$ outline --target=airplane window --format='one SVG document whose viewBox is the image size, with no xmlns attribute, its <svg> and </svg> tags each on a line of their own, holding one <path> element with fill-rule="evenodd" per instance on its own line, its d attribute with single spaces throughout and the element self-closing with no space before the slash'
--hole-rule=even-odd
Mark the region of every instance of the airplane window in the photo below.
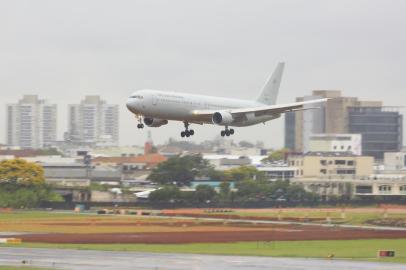
<svg viewBox="0 0 406 270">
<path fill-rule="evenodd" d="M 133 95 L 131 96 L 130 97 L 130 98 L 134 98 L 143 99 L 143 96 L 137 95 Z"/>
</svg>

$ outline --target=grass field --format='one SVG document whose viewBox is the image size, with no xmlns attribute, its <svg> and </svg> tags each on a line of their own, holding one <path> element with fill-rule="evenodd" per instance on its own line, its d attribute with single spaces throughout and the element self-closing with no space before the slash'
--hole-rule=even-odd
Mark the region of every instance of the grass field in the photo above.
<svg viewBox="0 0 406 270">
<path fill-rule="evenodd" d="M 149 252 L 172 253 L 220 254 L 226 255 L 265 256 L 279 257 L 328 258 L 332 253 L 335 259 L 347 259 L 390 262 L 406 263 L 406 239 L 384 240 L 376 240 L 350 240 L 328 241 L 279 241 L 266 243 L 264 242 L 240 242 L 236 243 L 212 244 L 208 243 L 202 244 L 54 244 L 26 243 L 21 245 L 21 247 L 50 248 L 58 248 L 92 250 L 127 251 Z M 396 250 L 396 257 L 381 259 L 376 258 L 377 251 L 383 249 Z M 13 245 L 6 245 L 10 247 Z"/>
<path fill-rule="evenodd" d="M 196 227 L 192 228 L 176 226 L 174 219 L 169 218 L 147 217 L 140 216 L 100 215 L 56 212 L 34 211 L 17 211 L 10 213 L 0 213 L 0 232 L 5 231 L 41 233 L 115 233 L 150 232 L 159 232 L 163 230 L 162 224 L 167 224 L 164 231 L 169 232 L 183 230 L 183 231 L 194 230 L 200 230 Z M 178 223 L 185 220 L 180 219 L 175 219 Z M 143 225 L 146 221 L 149 225 Z M 120 226 L 115 225 L 120 222 Z M 205 225 L 205 228 L 210 227 Z"/>
<path fill-rule="evenodd" d="M 196 213 L 209 214 L 214 217 L 216 216 L 231 215 L 237 215 L 243 217 L 266 217 L 286 219 L 287 218 L 318 218 L 323 220 L 314 221 L 317 223 L 323 223 L 327 222 L 327 217 L 330 217 L 332 223 L 358 225 L 366 225 L 368 220 L 372 220 L 385 218 L 389 219 L 394 218 L 399 218 L 406 219 L 406 209 L 388 209 L 367 207 L 365 208 L 300 208 L 278 209 L 275 208 L 271 209 L 236 209 L 232 212 L 220 213 L 209 213 L 205 212 L 201 209 L 195 209 Z M 193 214 L 193 210 L 189 209 L 179 210 L 185 213 L 189 211 Z"/>
<path fill-rule="evenodd" d="M 213 254 L 259 256 L 328 258 L 332 253 L 336 259 L 349 259 L 406 263 L 406 239 L 383 239 L 373 240 L 335 240 L 313 241 L 289 241 L 259 242 L 213 243 L 178 244 L 59 244 L 25 243 L 17 246 L 13 245 L 5 245 L 11 247 L 32 247 L 85 249 L 100 250 L 179 253 Z M 65 212 L 27 211 L 19 211 L 10 213 L 0 213 L 0 231 L 55 232 L 85 233 L 100 232 L 127 232 L 162 231 L 162 225 L 156 226 L 153 222 L 168 223 L 169 226 L 164 226 L 166 231 L 185 231 L 196 228 L 178 226 L 171 224 L 175 221 L 183 221 L 180 219 L 131 216 L 103 216 Z M 237 210 L 231 213 L 243 216 L 270 216 L 277 217 L 278 215 L 296 217 L 324 217 L 328 214 L 332 218 L 341 219 L 342 209 L 285 209 L 280 212 L 276 209 L 261 209 L 259 210 Z M 356 224 L 364 224 L 367 219 L 383 218 L 383 211 L 370 208 L 364 209 L 358 208 L 345 211 L 345 223 Z M 376 259 L 377 250 L 388 249 L 396 251 L 396 258 Z M 405 210 L 387 210 L 387 218 L 395 217 L 406 218 Z M 72 226 L 54 224 L 66 222 L 79 223 Z M 148 224 L 134 225 L 136 221 L 148 222 Z M 111 223 L 121 222 L 120 227 Z M 4 268 L 0 269 L 20 269 L 18 268 Z M 211 225 L 205 225 L 207 230 Z M 222 226 L 217 225 L 217 229 Z M 195 222 L 199 222 L 196 218 Z"/>
<path fill-rule="evenodd" d="M 205 226 L 197 226 L 202 222 L 198 219 L 190 220 L 179 217 L 173 218 L 127 215 L 109 215 L 81 214 L 70 212 L 36 211 L 16 211 L 9 213 L 0 213 L 0 231 L 8 231 L 40 233 L 136 233 L 154 232 L 201 231 L 225 230 L 224 226 L 220 226 L 212 221 L 205 221 Z M 238 215 L 242 217 L 276 217 L 280 216 L 282 220 L 289 217 L 298 218 L 323 218 L 330 217 L 333 223 L 343 224 L 366 225 L 368 220 L 382 219 L 384 210 L 375 208 L 356 208 L 343 210 L 339 208 L 333 209 L 326 209 L 320 208 L 314 209 L 308 208 L 298 209 L 292 208 L 290 209 L 237 209 L 229 213 L 218 213 L 223 216 L 229 214 Z M 399 218 L 406 219 L 406 210 L 395 209 L 386 211 L 386 219 Z M 200 209 L 183 209 L 178 213 L 207 213 Z M 252 230 L 253 228 L 243 228 L 242 226 L 233 229 L 239 231 Z M 317 223 L 323 223 L 327 222 L 324 219 L 315 221 Z M 217 213 L 210 213 L 210 216 L 216 217 Z M 227 224 L 228 230 L 233 225 Z M 265 230 L 259 227 L 254 230 Z"/>
</svg>

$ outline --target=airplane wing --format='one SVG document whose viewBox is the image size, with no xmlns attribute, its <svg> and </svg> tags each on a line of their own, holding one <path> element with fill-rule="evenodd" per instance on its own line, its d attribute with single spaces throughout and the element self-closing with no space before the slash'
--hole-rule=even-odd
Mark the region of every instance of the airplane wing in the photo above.
<svg viewBox="0 0 406 270">
<path fill-rule="evenodd" d="M 331 98 L 326 98 L 322 99 L 312 100 L 307 101 L 276 105 L 263 106 L 248 108 L 244 108 L 224 110 L 232 115 L 235 120 L 242 116 L 246 114 L 254 114 L 255 117 L 266 115 L 275 115 L 284 113 L 288 112 L 304 110 L 313 109 L 318 109 L 318 107 L 307 107 L 306 105 L 314 104 L 319 103 L 324 103 Z M 203 121 L 211 121 L 211 117 L 212 117 L 214 113 L 218 112 L 220 110 L 197 110 L 192 112 L 196 119 Z"/>
</svg>

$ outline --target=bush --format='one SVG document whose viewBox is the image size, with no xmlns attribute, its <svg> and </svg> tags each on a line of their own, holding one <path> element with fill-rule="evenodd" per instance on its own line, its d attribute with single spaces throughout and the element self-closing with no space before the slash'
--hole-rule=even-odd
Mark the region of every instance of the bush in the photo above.
<svg viewBox="0 0 406 270">
<path fill-rule="evenodd" d="M 38 206 L 40 202 L 45 201 L 63 201 L 62 197 L 58 194 L 52 191 L 48 186 L 44 185 L 37 185 L 23 186 L 15 184 L 0 184 L 0 207 L 25 208 L 33 208 Z"/>
</svg>

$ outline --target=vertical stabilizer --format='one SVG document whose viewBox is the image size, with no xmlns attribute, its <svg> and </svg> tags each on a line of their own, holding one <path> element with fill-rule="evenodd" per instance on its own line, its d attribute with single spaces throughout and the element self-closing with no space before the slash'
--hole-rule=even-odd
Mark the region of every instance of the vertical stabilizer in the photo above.
<svg viewBox="0 0 406 270">
<path fill-rule="evenodd" d="M 275 70 L 272 74 L 263 88 L 260 94 L 257 99 L 258 102 L 268 105 L 275 105 L 276 103 L 280 85 L 285 64 L 283 62 L 279 62 Z"/>
</svg>

